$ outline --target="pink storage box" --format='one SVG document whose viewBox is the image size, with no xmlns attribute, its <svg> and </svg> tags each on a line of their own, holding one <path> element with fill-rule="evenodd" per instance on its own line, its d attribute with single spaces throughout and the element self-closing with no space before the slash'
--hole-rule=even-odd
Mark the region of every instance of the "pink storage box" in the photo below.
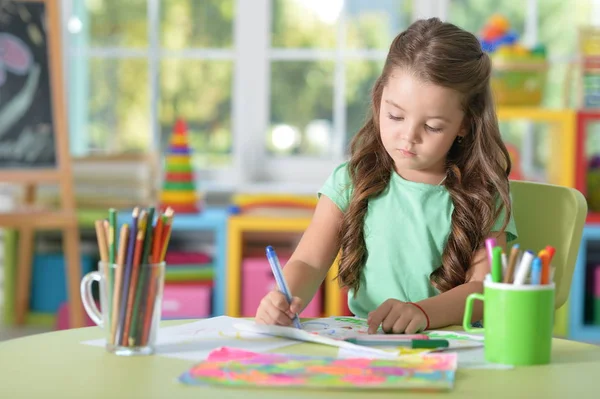
<svg viewBox="0 0 600 399">
<path fill-rule="evenodd" d="M 241 308 L 243 317 L 254 317 L 257 309 L 263 297 L 276 286 L 276 282 L 267 259 L 265 258 L 247 258 L 242 261 L 242 301 Z M 321 316 L 321 307 L 322 299 L 321 289 L 319 289 L 308 306 L 304 310 L 300 316 L 309 318 Z M 279 259 L 283 267 L 288 259 L 283 257 Z"/>
<path fill-rule="evenodd" d="M 165 284 L 163 293 L 162 306 L 162 319 L 199 318 L 209 317 L 211 313 L 211 297 L 212 289 L 210 285 L 192 284 Z"/>
<path fill-rule="evenodd" d="M 69 319 L 70 315 L 69 310 L 69 305 L 67 302 L 63 302 L 60 306 L 56 314 L 56 327 L 55 325 L 56 330 L 65 330 L 70 328 Z M 86 326 L 94 326 L 96 325 L 87 314 L 84 310 L 84 313 Z M 98 302 L 96 305 L 100 308 Z"/>
</svg>

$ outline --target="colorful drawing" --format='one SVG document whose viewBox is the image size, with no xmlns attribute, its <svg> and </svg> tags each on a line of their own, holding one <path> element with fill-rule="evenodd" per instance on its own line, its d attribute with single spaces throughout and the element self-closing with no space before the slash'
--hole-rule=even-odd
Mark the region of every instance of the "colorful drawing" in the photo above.
<svg viewBox="0 0 600 399">
<path fill-rule="evenodd" d="M 315 333 L 337 339 L 343 339 L 355 336 L 357 335 L 368 334 L 368 324 L 366 319 L 351 317 L 330 317 L 311 320 L 302 323 L 303 329 L 306 331 L 315 332 Z M 380 329 L 379 334 L 384 332 Z"/>
<path fill-rule="evenodd" d="M 318 357 L 242 352 L 227 348 L 218 348 L 216 355 L 211 354 L 206 361 L 196 365 L 179 377 L 181 382 L 192 385 L 223 385 L 233 387 L 277 387 L 328 388 L 395 389 L 437 391 L 449 390 L 453 388 L 457 363 L 456 354 L 430 354 L 419 356 L 408 356 L 400 359 L 375 359 L 355 358 L 341 359 Z"/>
<path fill-rule="evenodd" d="M 191 154 L 188 141 L 187 126 L 183 120 L 178 119 L 175 124 L 174 130 L 171 138 L 165 161 L 165 177 L 162 191 L 160 194 L 160 208 L 163 209 L 170 207 L 177 213 L 199 213 L 198 196 L 196 190 L 194 172 L 191 160 Z"/>
<path fill-rule="evenodd" d="M 373 347 L 360 346 L 344 340 L 345 337 L 333 336 L 313 331 L 308 331 L 291 327 L 243 322 L 233 324 L 235 328 L 241 331 L 252 333 L 268 335 L 274 337 L 284 338 L 304 342 L 310 342 L 340 348 L 345 348 L 361 354 L 361 356 L 370 356 L 374 358 L 396 358 L 398 354 Z"/>
<path fill-rule="evenodd" d="M 19 75 L 25 75 L 33 64 L 33 58 L 29 49 L 23 41 L 17 37 L 8 33 L 2 33 L 0 36 L 0 87 L 7 81 L 7 71 Z"/>
</svg>

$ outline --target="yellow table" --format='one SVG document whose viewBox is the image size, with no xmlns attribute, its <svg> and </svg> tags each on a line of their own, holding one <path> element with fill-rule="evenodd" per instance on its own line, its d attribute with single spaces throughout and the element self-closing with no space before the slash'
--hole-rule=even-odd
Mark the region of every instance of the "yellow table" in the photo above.
<svg viewBox="0 0 600 399">
<path fill-rule="evenodd" d="M 428 394 L 393 391 L 384 392 L 344 391 L 323 391 L 292 389 L 245 389 L 205 388 L 183 385 L 177 381 L 178 376 L 193 364 L 187 361 L 156 356 L 127 358 L 108 354 L 103 348 L 80 344 L 86 340 L 101 338 L 103 333 L 97 326 L 42 334 L 8 341 L 0 342 L 0 398 L 14 399 L 25 398 L 48 398 L 125 399 L 146 398 L 231 398 L 258 399 L 329 398 L 333 399 L 360 398 L 428 398 L 432 397 L 451 398 L 499 399 L 516 398 L 598 398 L 598 378 L 600 374 L 600 347 L 558 339 L 553 341 L 553 361 L 552 365 L 501 370 L 458 370 L 456 378 L 455 388 L 447 393 Z M 282 349 L 282 351 L 307 354 L 333 355 L 336 349 L 314 344 L 300 344 Z M 170 325 L 181 323 L 177 321 L 164 323 Z"/>
</svg>

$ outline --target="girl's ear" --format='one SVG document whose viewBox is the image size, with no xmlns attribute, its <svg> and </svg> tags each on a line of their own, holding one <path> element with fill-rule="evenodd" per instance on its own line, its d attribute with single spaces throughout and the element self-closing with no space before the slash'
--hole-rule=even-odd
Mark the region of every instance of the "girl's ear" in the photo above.
<svg viewBox="0 0 600 399">
<path fill-rule="evenodd" d="M 466 117 L 464 118 L 459 131 L 457 135 L 457 138 L 461 140 L 465 138 L 468 135 L 469 131 L 469 122 L 467 118 Z"/>
</svg>

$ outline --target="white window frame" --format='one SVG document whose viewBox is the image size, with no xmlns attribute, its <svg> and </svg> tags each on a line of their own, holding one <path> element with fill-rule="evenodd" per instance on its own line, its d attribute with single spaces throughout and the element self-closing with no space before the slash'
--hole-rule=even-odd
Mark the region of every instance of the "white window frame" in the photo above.
<svg viewBox="0 0 600 399">
<path fill-rule="evenodd" d="M 229 50 L 202 49 L 198 50 L 165 51 L 158 48 L 158 31 L 151 28 L 148 32 L 150 59 L 156 60 L 165 55 L 173 55 L 201 59 L 233 60 L 234 64 L 232 103 L 232 167 L 197 171 L 200 187 L 207 191 L 276 191 L 314 193 L 336 165 L 346 159 L 344 146 L 346 134 L 345 118 L 345 61 L 349 59 L 383 60 L 387 52 L 376 50 L 342 50 L 345 39 L 345 15 L 342 11 L 337 28 L 337 46 L 331 50 L 293 49 L 271 49 L 271 22 L 272 0 L 237 0 L 234 23 L 234 47 Z M 279 60 L 330 60 L 335 63 L 334 76 L 333 112 L 334 134 L 331 154 L 327 157 L 309 156 L 278 156 L 267 154 L 265 143 L 270 119 L 270 100 L 271 62 Z M 149 62 L 150 115 L 154 115 L 150 148 L 156 151 L 159 142 L 158 109 L 158 62 Z M 447 21 L 450 0 L 414 0 L 412 20 L 435 16 Z M 527 10 L 523 39 L 530 43 L 537 42 L 539 0 L 525 0 L 524 5 Z M 90 51 L 90 56 L 142 57 L 148 50 L 127 50 L 106 48 Z M 160 0 L 148 0 L 148 26 L 158 26 Z M 69 20 L 75 0 L 63 0 L 63 19 Z M 589 22 L 600 26 L 600 12 L 592 12 Z M 76 139 L 72 145 L 75 155 L 81 149 L 82 143 Z M 550 59 L 550 63 L 562 63 L 572 61 L 562 56 L 560 59 Z M 591 0 L 594 9 L 600 10 L 600 0 Z M 70 36 L 66 27 L 63 38 L 67 44 Z M 83 118 L 75 113 L 72 118 Z"/>
<path fill-rule="evenodd" d="M 236 85 L 240 82 L 237 78 L 243 76 L 247 78 L 238 84 L 249 84 L 246 80 L 253 80 L 253 96 L 256 100 L 251 107 L 240 109 L 234 106 L 234 125 L 238 117 L 242 120 L 252 120 L 253 141 L 244 137 L 245 132 L 234 126 L 234 143 L 244 143 L 251 146 L 256 162 L 243 162 L 245 174 L 240 181 L 240 189 L 251 192 L 264 190 L 303 193 L 314 193 L 322 184 L 335 166 L 346 159 L 344 144 L 346 139 L 345 62 L 350 59 L 371 60 L 384 60 L 387 54 L 386 50 L 345 50 L 345 8 L 341 11 L 336 33 L 336 47 L 331 50 L 291 49 L 271 48 L 271 20 L 272 0 L 253 0 L 252 4 L 239 0 L 236 30 L 236 46 L 258 55 L 252 59 L 251 63 L 241 62 L 246 60 L 238 56 L 236 67 Z M 270 66 L 272 61 L 284 60 L 328 60 L 334 62 L 333 107 L 333 131 L 332 150 L 330 157 L 305 156 L 279 156 L 267 155 L 265 147 L 266 135 L 270 119 Z M 413 2 L 413 20 L 425 16 L 438 16 L 444 20 L 446 13 L 446 0 L 419 0 Z M 243 156 L 234 149 L 235 158 L 239 159 Z M 240 101 L 236 92 L 233 101 Z M 256 29 L 257 24 L 265 29 Z M 240 95 L 245 91 L 240 88 Z"/>
<path fill-rule="evenodd" d="M 160 128 L 158 119 L 159 105 L 159 67 L 161 59 L 168 57 L 209 60 L 224 60 L 233 61 L 236 75 L 238 68 L 239 46 L 235 46 L 231 49 L 192 49 L 170 50 L 160 48 L 159 32 L 160 16 L 160 0 L 147 0 L 148 47 L 140 49 L 125 49 L 118 47 L 103 47 L 89 48 L 86 44 L 84 35 L 70 33 L 70 23 L 75 17 L 83 24 L 87 24 L 84 0 L 62 0 L 61 5 L 63 52 L 63 61 L 66 79 L 65 88 L 68 94 L 69 108 L 70 148 L 72 156 L 86 155 L 88 146 L 87 121 L 87 91 L 86 84 L 89 72 L 86 61 L 93 58 L 130 59 L 144 59 L 148 61 L 148 77 L 149 108 L 148 114 L 152 118 L 148 137 L 149 143 L 149 151 L 158 152 L 160 144 Z M 197 183 L 203 191 L 232 191 L 239 182 L 240 172 L 243 168 L 240 164 L 240 158 L 233 151 L 231 167 L 196 170 Z M 83 57 L 83 64 L 73 64 L 71 56 Z M 251 3 L 245 0 L 235 0 L 236 5 Z M 232 123 L 240 119 L 232 116 Z M 236 101 L 232 100 L 234 107 Z"/>
<path fill-rule="evenodd" d="M 95 48 L 83 48 L 86 57 L 145 58 L 149 61 L 149 113 L 152 117 L 150 139 L 150 151 L 157 151 L 160 140 L 160 129 L 157 118 L 159 93 L 158 62 L 163 56 L 178 56 L 199 59 L 233 60 L 234 65 L 232 104 L 232 167 L 196 171 L 199 187 L 204 191 L 242 191 L 279 190 L 289 192 L 314 192 L 336 165 L 344 160 L 345 124 L 345 70 L 344 61 L 351 58 L 360 59 L 383 60 L 386 55 L 385 51 L 362 50 L 342 51 L 339 45 L 331 51 L 290 49 L 270 49 L 272 0 L 237 0 L 234 23 L 234 47 L 230 50 L 201 49 L 172 51 L 161 50 L 159 46 L 159 33 L 157 29 L 160 19 L 160 0 L 148 0 L 148 49 Z M 335 62 L 334 83 L 334 131 L 333 150 L 329 158 L 298 156 L 283 157 L 267 155 L 265 147 L 266 135 L 269 124 L 270 64 L 272 60 L 295 60 L 328 59 Z M 62 0 L 63 34 L 65 66 L 69 78 L 68 93 L 78 92 L 74 88 L 87 78 L 88 71 L 74 68 L 70 61 L 70 55 L 78 53 L 77 37 L 69 32 L 69 22 L 72 16 L 85 16 L 81 9 L 84 3 L 77 0 Z M 87 146 L 85 128 L 87 121 L 85 98 L 71 98 L 70 110 L 71 140 L 71 151 L 75 156 L 85 153 Z M 443 17 L 445 0 L 417 0 L 412 7 L 416 10 L 412 18 L 437 15 Z M 342 12 L 341 21 L 338 25 L 337 38 L 342 44 L 345 40 L 344 17 Z"/>
<path fill-rule="evenodd" d="M 196 171 L 199 187 L 205 191 L 278 191 L 306 193 L 316 191 L 335 166 L 346 159 L 344 146 L 346 134 L 345 83 L 345 61 L 349 59 L 384 60 L 387 52 L 375 50 L 342 50 L 345 40 L 345 15 L 342 11 L 337 28 L 337 44 L 335 49 L 329 50 L 295 49 L 271 49 L 271 20 L 272 0 L 236 0 L 233 38 L 234 44 L 233 49 L 201 49 L 169 51 L 159 49 L 159 32 L 151 26 L 159 26 L 160 0 L 148 0 L 148 36 L 149 48 L 141 50 L 125 50 L 117 48 L 106 48 L 87 50 L 87 56 L 108 56 L 120 58 L 149 57 L 149 86 L 150 104 L 149 115 L 153 117 L 150 138 L 150 149 L 156 151 L 159 145 L 158 106 L 159 93 L 158 60 L 164 56 L 176 56 L 198 59 L 232 60 L 234 64 L 232 103 L 232 162 L 230 167 Z M 333 130 L 332 151 L 330 157 L 302 156 L 276 156 L 267 154 L 265 144 L 270 118 L 270 100 L 271 60 L 320 60 L 324 59 L 334 61 Z M 71 99 L 77 112 L 68 112 L 72 128 L 71 150 L 74 155 L 81 154 L 86 146 L 86 135 L 80 132 L 87 120 L 85 105 L 76 108 L 78 104 L 87 104 L 81 99 Z M 413 20 L 435 16 L 447 21 L 450 0 L 413 0 Z M 525 25 L 525 39 L 529 42 L 537 41 L 538 15 L 538 0 L 526 0 L 527 13 Z M 74 36 L 68 32 L 68 22 L 72 15 L 79 13 L 74 8 L 76 4 L 82 5 L 76 0 L 62 0 L 63 43 L 76 45 Z M 69 55 L 78 50 L 72 48 L 64 51 L 67 85 L 76 85 L 84 78 L 88 71 L 74 70 L 69 74 Z M 599 10 L 590 17 L 592 23 L 600 25 L 600 0 L 591 0 L 594 7 Z M 571 60 L 549 60 L 554 63 L 567 62 Z"/>
</svg>

